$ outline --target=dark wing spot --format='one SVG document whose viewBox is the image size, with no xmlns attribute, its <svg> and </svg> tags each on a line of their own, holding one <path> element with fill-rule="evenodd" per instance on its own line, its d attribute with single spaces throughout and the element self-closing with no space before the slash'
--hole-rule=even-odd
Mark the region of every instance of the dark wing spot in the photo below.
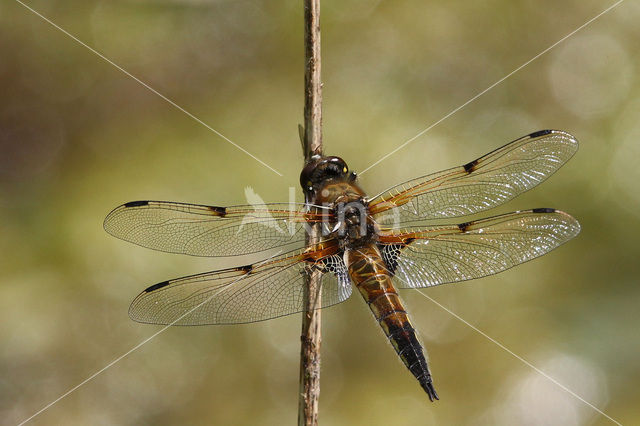
<svg viewBox="0 0 640 426">
<path fill-rule="evenodd" d="M 552 130 L 539 130 L 541 131 L 537 131 L 530 134 L 529 135 L 530 138 L 535 138 L 539 137 L 552 133 Z"/>
<path fill-rule="evenodd" d="M 226 215 L 226 207 L 224 207 L 208 206 L 209 210 L 213 212 L 216 215 L 221 217 L 225 217 Z"/>
<path fill-rule="evenodd" d="M 475 170 L 478 163 L 478 161 L 477 159 L 464 165 L 463 166 L 463 167 L 467 173 L 470 173 L 474 171 Z"/>
<path fill-rule="evenodd" d="M 417 239 L 415 238 L 409 237 L 404 239 L 401 243 L 395 244 L 379 244 L 378 247 L 380 250 L 388 271 L 391 276 L 393 276 L 398 266 L 398 262 L 401 251 Z"/>
<path fill-rule="evenodd" d="M 241 271 L 248 275 L 249 274 L 252 272 L 253 266 L 254 265 L 245 265 L 237 268 L 238 271 Z"/>
<path fill-rule="evenodd" d="M 169 285 L 170 283 L 169 281 L 166 281 L 156 284 L 153 285 L 144 290 L 145 293 L 149 293 Z"/>
<path fill-rule="evenodd" d="M 149 204 L 149 201 L 134 201 L 126 203 L 125 202 L 124 207 L 130 208 L 128 207 L 136 207 L 145 206 Z"/>
<path fill-rule="evenodd" d="M 556 210 L 552 208 L 536 208 L 531 210 L 534 213 L 554 213 Z"/>
<path fill-rule="evenodd" d="M 468 228 L 471 224 L 470 222 L 464 222 L 466 223 L 462 223 L 458 224 L 458 227 L 461 232 L 466 232 Z"/>
</svg>

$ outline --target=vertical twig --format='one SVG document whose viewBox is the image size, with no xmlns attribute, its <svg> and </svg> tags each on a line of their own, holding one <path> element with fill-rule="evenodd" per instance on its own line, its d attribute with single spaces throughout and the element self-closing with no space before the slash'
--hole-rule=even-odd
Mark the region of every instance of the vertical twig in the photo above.
<svg viewBox="0 0 640 426">
<path fill-rule="evenodd" d="M 313 271 L 307 278 L 307 285 L 304 297 L 305 309 L 303 316 L 301 338 L 301 349 L 298 424 L 306 426 L 317 425 L 318 415 L 318 403 L 320 386 L 321 309 L 317 309 L 321 304 L 321 275 L 319 271 Z M 320 40 L 320 0 L 304 0 L 305 85 L 304 128 L 303 148 L 306 164 L 313 155 L 322 155 L 322 113 L 321 109 L 322 99 Z M 318 226 L 314 226 L 311 233 L 306 237 L 307 245 L 313 244 L 319 240 L 320 230 Z"/>
<path fill-rule="evenodd" d="M 304 125 L 305 161 L 309 161 L 311 156 L 317 154 L 322 155 L 322 111 L 321 54 L 320 31 L 320 0 L 304 0 L 304 16 L 305 26 L 304 33 L 305 55 L 305 96 L 304 117 L 305 121 Z"/>
</svg>

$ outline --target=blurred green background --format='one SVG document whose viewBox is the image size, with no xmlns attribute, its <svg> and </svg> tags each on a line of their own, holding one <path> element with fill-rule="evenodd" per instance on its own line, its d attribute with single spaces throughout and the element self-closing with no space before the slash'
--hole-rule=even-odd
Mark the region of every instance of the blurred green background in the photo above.
<svg viewBox="0 0 640 426">
<path fill-rule="evenodd" d="M 132 322 L 126 314 L 130 301 L 146 286 L 169 278 L 230 266 L 228 261 L 156 253 L 112 238 L 101 229 L 104 216 L 119 203 L 139 199 L 156 199 L 222 205 L 245 203 L 245 188 L 250 187 L 266 201 L 288 201 L 290 186 L 297 188 L 302 159 L 296 126 L 302 121 L 303 95 L 302 2 L 229 0 L 29 1 L 29 5 L 285 175 L 274 174 L 16 2 L 0 2 L 0 313 L 0 423 L 17 424 L 160 329 Z M 494 277 L 429 289 L 429 295 L 624 424 L 640 424 L 639 304 L 640 170 L 639 4 L 628 0 L 550 51 L 362 176 L 361 184 L 372 195 L 400 181 L 467 162 L 519 136 L 541 129 L 556 128 L 571 132 L 582 142 L 577 156 L 547 182 L 494 212 L 549 206 L 571 212 L 584 226 L 580 236 L 551 254 Z M 322 18 L 325 152 L 343 157 L 354 170 L 362 170 L 611 5 L 612 1 L 403 1 L 323 1 Z M 394 353 L 359 296 L 323 312 L 321 424 L 591 425 L 611 422 L 414 291 L 402 293 L 427 348 L 441 401 L 432 405 Z M 30 424 L 245 424 L 276 425 L 296 422 L 300 315 L 250 325 L 178 328 L 165 331 L 35 418 Z"/>
</svg>

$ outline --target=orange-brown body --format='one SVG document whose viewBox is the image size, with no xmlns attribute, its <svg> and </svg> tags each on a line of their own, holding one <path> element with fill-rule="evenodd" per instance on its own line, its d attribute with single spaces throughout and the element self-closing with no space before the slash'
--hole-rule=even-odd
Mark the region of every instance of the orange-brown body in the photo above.
<svg viewBox="0 0 640 426">
<path fill-rule="evenodd" d="M 438 397 L 433 388 L 432 381 L 422 346 L 418 340 L 415 330 L 412 326 L 407 313 L 391 281 L 391 276 L 377 246 L 372 243 L 358 248 L 345 250 L 344 257 L 352 281 L 368 305 L 377 321 L 397 353 L 409 370 L 418 380 L 431 399 Z"/>
<path fill-rule="evenodd" d="M 326 216 L 332 219 L 324 226 L 324 236 L 330 239 L 336 238 L 339 242 L 345 264 L 351 280 L 365 300 L 382 329 L 399 356 L 410 371 L 418 380 L 431 400 L 439 398 L 433 386 L 424 351 L 411 324 L 407 313 L 391 281 L 392 275 L 382 256 L 378 243 L 380 230 L 368 210 L 368 204 L 365 193 L 355 182 L 355 174 L 349 174 L 345 163 L 337 157 L 323 157 L 305 167 L 301 175 L 301 183 L 305 191 L 307 204 L 333 209 L 333 214 Z M 322 212 L 322 208 L 310 207 L 316 213 Z"/>
</svg>

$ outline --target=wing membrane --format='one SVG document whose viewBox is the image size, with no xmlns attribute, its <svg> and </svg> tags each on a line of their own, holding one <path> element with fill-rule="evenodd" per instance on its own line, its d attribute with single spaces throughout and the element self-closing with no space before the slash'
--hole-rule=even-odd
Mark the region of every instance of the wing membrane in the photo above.
<svg viewBox="0 0 640 426">
<path fill-rule="evenodd" d="M 351 295 L 351 284 L 342 257 L 337 254 L 337 245 L 328 245 L 320 249 L 292 252 L 273 258 L 266 262 L 185 277 L 168 281 L 151 286 L 134 299 L 129 310 L 130 317 L 137 322 L 172 325 L 233 324 L 261 321 L 303 311 L 305 276 L 310 268 L 318 268 L 324 272 L 322 282 L 322 308 L 345 301 Z"/>
<path fill-rule="evenodd" d="M 370 212 L 376 216 L 376 221 L 385 225 L 392 225 L 419 220 L 448 218 L 468 215 L 492 208 L 509 200 L 539 184 L 551 175 L 574 155 L 578 148 L 578 141 L 566 132 L 554 130 L 544 130 L 527 135 L 465 165 L 417 178 L 391 188 L 371 200 L 369 206 Z"/>
<path fill-rule="evenodd" d="M 573 217 L 566 213 L 552 209 L 533 209 L 455 225 L 436 226 L 419 230 L 394 231 L 380 238 L 381 247 L 385 262 L 394 276 L 394 280 L 399 288 L 419 288 L 478 278 L 498 273 L 517 265 L 545 254 L 576 236 L 580 230 L 580 225 Z"/>
<path fill-rule="evenodd" d="M 113 210 L 104 220 L 104 227 L 107 232 L 116 237 L 135 244 L 160 251 L 198 256 L 234 256 L 260 252 L 279 247 L 289 249 L 304 247 L 305 222 L 321 221 L 322 213 L 305 212 L 303 205 L 293 205 L 299 209 L 290 210 L 290 204 L 273 204 L 220 207 L 160 201 L 137 201 L 124 204 Z"/>
</svg>

